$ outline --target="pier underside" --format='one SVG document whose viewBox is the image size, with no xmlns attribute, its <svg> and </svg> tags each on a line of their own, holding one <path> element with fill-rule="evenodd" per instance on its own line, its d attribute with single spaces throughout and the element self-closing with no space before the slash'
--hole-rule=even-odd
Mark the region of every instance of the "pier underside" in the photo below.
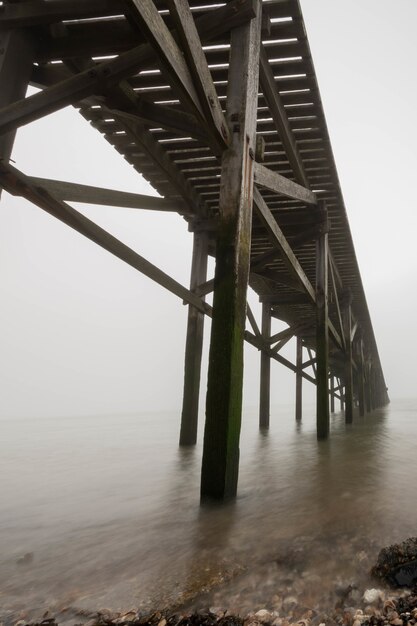
<svg viewBox="0 0 417 626">
<path fill-rule="evenodd" d="M 361 415 L 388 402 L 387 391 L 344 205 L 299 2 L 295 0 L 203 0 L 9 0 L 0 7 L 0 186 L 11 194 L 24 197 L 175 294 L 189 305 L 180 445 L 192 445 L 196 443 L 202 345 L 205 315 L 212 317 L 201 488 L 202 498 L 229 499 L 236 495 L 238 479 L 244 340 L 255 346 L 261 353 L 260 428 L 269 428 L 270 366 L 272 359 L 292 370 L 296 378 L 296 420 L 302 417 L 302 380 L 307 380 L 317 386 L 317 437 L 326 438 L 329 432 L 329 413 L 335 411 L 335 398 L 343 404 L 347 423 L 351 423 L 356 402 Z M 9 164 L 16 129 L 71 104 L 161 195 L 161 198 L 29 176 Z M 190 287 L 185 287 L 70 206 L 71 201 L 179 213 L 194 237 Z M 247 302 L 248 285 L 258 294 L 262 307 L 262 320 L 257 322 Z M 294 336 L 298 342 L 296 364 L 281 356 L 281 349 Z M 207 280 L 207 256 L 216 257 L 215 279 Z M 274 317 L 286 323 L 289 328 L 271 335 L 271 321 Z M 27 85 L 41 89 L 25 99 Z M 205 296 L 213 291 L 213 306 L 206 304 Z"/>
</svg>

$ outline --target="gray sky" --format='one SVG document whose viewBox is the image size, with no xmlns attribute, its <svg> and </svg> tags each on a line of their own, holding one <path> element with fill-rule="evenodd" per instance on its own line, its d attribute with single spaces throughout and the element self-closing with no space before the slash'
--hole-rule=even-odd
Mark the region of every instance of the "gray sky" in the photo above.
<svg viewBox="0 0 417 626">
<path fill-rule="evenodd" d="M 181 408 L 186 309 L 177 298 L 29 203 L 4 194 L 0 214 L 0 375 L 1 379 L 0 408 L 1 417 L 18 416 L 118 413 Z M 414 119 L 417 90 L 415 81 L 417 4 L 414 0 L 399 0 L 395 4 L 381 0 L 301 0 L 336 161 L 380 354 L 391 397 L 417 396 L 413 364 L 416 345 L 412 312 L 417 299 L 414 288 L 417 271 L 415 199 L 410 187 L 417 170 L 416 156 L 417 132 Z M 71 107 L 18 131 L 13 158 L 18 168 L 29 174 L 140 192 L 152 190 Z M 187 286 L 189 279 L 191 240 L 184 221 L 178 216 L 111 208 L 81 206 L 84 213 Z M 272 404 L 287 403 L 293 400 L 293 374 L 275 363 L 272 369 Z M 244 402 L 250 406 L 258 404 L 258 352 L 249 346 L 246 351 Z M 294 359 L 294 345 L 288 345 L 286 356 Z M 207 350 L 210 326 L 207 322 L 205 340 Z M 260 311 L 254 296 L 250 298 L 255 310 Z M 312 399 L 313 390 L 306 387 L 306 397 Z M 205 364 L 202 382 L 203 400 L 205 385 Z"/>
</svg>

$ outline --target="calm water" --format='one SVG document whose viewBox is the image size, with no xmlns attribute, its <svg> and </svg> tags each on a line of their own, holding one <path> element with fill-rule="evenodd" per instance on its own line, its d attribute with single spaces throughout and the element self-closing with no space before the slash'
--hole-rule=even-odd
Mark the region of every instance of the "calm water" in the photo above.
<svg viewBox="0 0 417 626">
<path fill-rule="evenodd" d="M 366 583 L 366 570 L 381 546 L 417 534 L 416 462 L 417 401 L 401 401 L 363 418 L 356 417 L 354 425 L 346 428 L 340 413 L 332 417 L 331 439 L 317 444 L 313 412 L 306 412 L 302 426 L 295 426 L 292 407 L 273 410 L 269 435 L 258 434 L 256 414 L 245 414 L 241 445 L 241 467 L 238 499 L 234 504 L 218 508 L 198 507 L 201 444 L 191 451 L 177 449 L 179 418 L 174 414 L 1 421 L 0 456 L 1 496 L 0 529 L 0 609 L 72 605 L 87 608 L 150 608 L 176 604 L 232 606 L 241 611 L 271 604 L 273 597 L 281 593 L 322 593 L 324 586 L 360 578 Z M 33 563 L 17 564 L 18 557 L 33 551 Z"/>
</svg>

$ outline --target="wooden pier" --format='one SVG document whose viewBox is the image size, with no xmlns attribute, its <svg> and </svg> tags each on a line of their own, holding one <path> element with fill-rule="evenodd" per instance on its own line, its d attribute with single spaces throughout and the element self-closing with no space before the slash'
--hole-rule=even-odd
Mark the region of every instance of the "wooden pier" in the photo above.
<svg viewBox="0 0 417 626">
<path fill-rule="evenodd" d="M 296 381 L 295 420 L 302 419 L 302 379 L 317 385 L 317 437 L 322 440 L 329 435 L 329 413 L 335 411 L 335 398 L 343 404 L 347 423 L 352 423 L 355 402 L 361 415 L 388 403 L 388 396 L 336 170 L 299 0 L 5 0 L 0 7 L 0 186 L 8 192 L 27 199 L 175 294 L 189 305 L 180 445 L 192 445 L 196 443 L 201 361 L 205 315 L 212 316 L 201 487 L 202 498 L 227 499 L 236 496 L 238 478 L 244 340 L 261 351 L 260 428 L 269 428 L 270 371 L 271 359 L 294 371 Z M 71 104 L 155 189 L 161 198 L 27 176 L 9 163 L 16 129 Z M 190 285 L 186 288 L 69 205 L 76 202 L 180 213 L 194 237 Z M 247 302 L 248 284 L 256 291 L 262 304 L 262 320 L 257 321 Z M 281 348 L 294 336 L 297 343 L 296 364 L 283 357 Z M 216 257 L 215 279 L 207 280 L 207 256 Z M 271 335 L 271 318 L 283 320 L 289 328 Z M 41 90 L 25 98 L 28 85 Z M 213 291 L 213 307 L 206 303 L 205 296 Z M 305 372 L 312 365 L 314 376 Z"/>
</svg>

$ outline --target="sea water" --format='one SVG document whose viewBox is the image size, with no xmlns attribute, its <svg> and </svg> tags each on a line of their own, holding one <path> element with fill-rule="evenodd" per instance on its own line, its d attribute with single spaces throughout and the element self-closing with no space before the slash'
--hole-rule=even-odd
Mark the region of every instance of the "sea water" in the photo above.
<svg viewBox="0 0 417 626">
<path fill-rule="evenodd" d="M 0 611 L 59 609 L 67 605 L 93 610 L 105 607 L 116 611 L 137 607 L 145 611 L 167 607 L 223 606 L 240 612 L 273 605 L 274 598 L 287 594 L 310 595 L 310 604 L 326 591 L 328 598 L 336 583 L 342 585 L 362 577 L 366 584 L 369 566 L 381 547 L 417 534 L 416 462 L 417 400 L 397 401 L 362 418 L 355 413 L 354 425 L 346 425 L 340 411 L 331 417 L 330 438 L 317 443 L 313 408 L 305 410 L 302 423 L 295 423 L 293 407 L 273 407 L 269 432 L 258 432 L 256 411 L 245 411 L 242 427 L 238 499 L 224 506 L 199 507 L 199 489 L 202 443 L 187 449 L 178 449 L 179 415 L 174 413 L 1 420 L 0 445 L 1 508 L 0 513 Z"/>
</svg>

